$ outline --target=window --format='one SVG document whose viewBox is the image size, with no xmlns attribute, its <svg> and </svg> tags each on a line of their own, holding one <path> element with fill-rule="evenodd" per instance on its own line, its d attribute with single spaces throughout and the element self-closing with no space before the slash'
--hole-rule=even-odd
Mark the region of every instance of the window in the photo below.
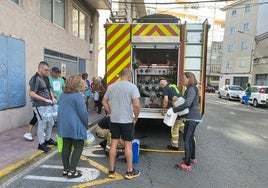
<svg viewBox="0 0 268 188">
<path fill-rule="evenodd" d="M 230 52 L 234 51 L 234 45 L 233 44 L 229 44 L 228 48 L 228 52 Z"/>
<path fill-rule="evenodd" d="M 232 11 L 232 16 L 236 16 L 236 9 L 235 9 L 233 10 Z"/>
<path fill-rule="evenodd" d="M 73 34 L 78 37 L 82 39 L 85 39 L 85 33 L 86 19 L 86 15 L 77 9 L 75 8 L 73 8 L 72 15 L 72 22 Z"/>
<path fill-rule="evenodd" d="M 240 63 L 239 67 L 243 68 L 246 67 L 246 61 L 245 60 L 241 60 Z"/>
<path fill-rule="evenodd" d="M 231 27 L 230 34 L 234 34 L 235 32 L 235 27 Z"/>
<path fill-rule="evenodd" d="M 248 43 L 246 42 L 242 42 L 241 47 L 241 49 L 247 49 L 248 47 Z"/>
<path fill-rule="evenodd" d="M 249 30 L 249 23 L 244 23 L 243 28 L 244 31 Z"/>
<path fill-rule="evenodd" d="M 42 17 L 64 28 L 65 26 L 65 0 L 41 0 L 40 3 L 40 13 Z"/>
<path fill-rule="evenodd" d="M 229 61 L 227 61 L 226 68 L 227 69 L 231 69 L 232 65 L 233 64 Z"/>
<path fill-rule="evenodd" d="M 49 66 L 52 67 L 56 66 L 60 68 L 61 68 L 63 78 L 64 77 L 68 77 L 68 76 L 77 74 L 78 72 L 80 73 L 84 73 L 86 70 L 86 60 L 78 57 L 63 53 L 48 49 L 45 49 L 44 52 L 44 60 L 49 63 Z"/>
<path fill-rule="evenodd" d="M 245 7 L 245 13 L 249 12 L 250 10 L 250 4 L 247 4 Z"/>
<path fill-rule="evenodd" d="M 17 4 L 19 4 L 19 0 L 9 0 Z"/>
</svg>

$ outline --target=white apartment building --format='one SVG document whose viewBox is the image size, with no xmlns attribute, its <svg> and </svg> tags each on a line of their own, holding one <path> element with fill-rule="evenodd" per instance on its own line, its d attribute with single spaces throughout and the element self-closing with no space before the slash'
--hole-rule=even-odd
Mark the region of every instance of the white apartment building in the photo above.
<svg viewBox="0 0 268 188">
<path fill-rule="evenodd" d="M 267 23 L 266 19 L 268 16 L 268 0 L 259 0 L 259 4 L 258 19 L 257 24 L 256 43 L 253 56 L 254 61 L 253 62 L 253 73 L 252 71 L 253 82 L 251 82 L 255 85 L 263 85 L 268 86 L 268 35 L 268 21 Z"/>
<path fill-rule="evenodd" d="M 226 12 L 225 27 L 224 37 L 223 44 L 223 53 L 221 71 L 219 87 L 220 87 L 226 84 L 232 84 L 239 85 L 245 87 L 246 82 L 253 83 L 252 73 L 253 69 L 254 51 L 256 43 L 255 42 L 255 38 L 257 29 L 258 11 L 259 7 L 258 0 L 239 0 L 234 3 L 223 8 L 221 10 Z M 265 17 L 261 18 L 258 18 L 265 22 Z"/>
<path fill-rule="evenodd" d="M 51 67 L 56 66 L 62 69 L 63 76 L 87 72 L 90 78 L 97 75 L 98 53 L 98 22 L 99 14 L 97 9 L 110 9 L 110 1 L 106 0 L 1 0 L 0 7 L 0 105 L 0 131 L 14 128 L 27 125 L 31 119 L 33 115 L 29 94 L 29 79 L 34 75 L 37 70 L 38 63 L 43 60 L 47 61 Z"/>
<path fill-rule="evenodd" d="M 225 16 L 225 12 L 219 10 L 229 4 L 229 2 L 204 2 L 200 1 L 200 2 L 195 1 L 194 4 L 192 1 L 184 0 L 174 0 L 172 5 L 168 4 L 154 5 L 155 4 L 150 5 L 149 12 L 169 14 L 180 18 L 182 23 L 186 22 L 189 23 L 203 23 L 206 19 L 211 26 L 209 30 L 208 39 L 207 59 L 206 74 L 206 85 L 214 86 L 217 90 L 219 83 L 219 79 L 222 60 L 221 55 L 222 57 L 222 50 L 221 48 L 224 34 Z M 152 2 L 153 3 L 157 1 L 152 0 L 145 0 L 148 2 Z M 166 1 L 162 1 L 166 3 Z M 154 9 L 153 7 L 157 7 Z"/>
</svg>

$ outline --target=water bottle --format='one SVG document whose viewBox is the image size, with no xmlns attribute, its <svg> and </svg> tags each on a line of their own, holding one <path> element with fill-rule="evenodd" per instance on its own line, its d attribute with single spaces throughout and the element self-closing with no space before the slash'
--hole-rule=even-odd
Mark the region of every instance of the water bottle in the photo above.
<svg viewBox="0 0 268 188">
<path fill-rule="evenodd" d="M 58 105 L 56 104 L 54 104 L 53 107 L 52 111 L 53 109 L 52 114 L 52 115 L 55 121 L 57 120 L 58 109 Z"/>
<path fill-rule="evenodd" d="M 88 146 L 94 143 L 95 139 L 94 135 L 89 131 L 87 131 L 87 140 L 85 141 L 85 145 Z"/>
</svg>

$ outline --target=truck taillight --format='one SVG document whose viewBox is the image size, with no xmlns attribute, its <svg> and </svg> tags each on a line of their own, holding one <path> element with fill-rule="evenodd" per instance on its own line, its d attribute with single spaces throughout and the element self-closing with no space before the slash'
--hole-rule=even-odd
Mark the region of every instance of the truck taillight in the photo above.
<svg viewBox="0 0 268 188">
<path fill-rule="evenodd" d="M 265 93 L 265 88 L 261 88 L 260 91 L 260 93 Z"/>
</svg>

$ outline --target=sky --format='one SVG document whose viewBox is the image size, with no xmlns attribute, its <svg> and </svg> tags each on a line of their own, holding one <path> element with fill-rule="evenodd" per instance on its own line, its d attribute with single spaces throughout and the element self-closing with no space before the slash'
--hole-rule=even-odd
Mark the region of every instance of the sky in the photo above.
<svg viewBox="0 0 268 188">
<path fill-rule="evenodd" d="M 202 4 L 202 3 L 198 5 L 200 8 L 204 8 L 203 12 L 202 13 L 201 9 L 187 8 L 189 9 L 182 8 L 186 5 L 180 5 L 176 4 L 170 5 L 165 5 L 147 4 L 146 7 L 152 9 L 151 14 L 155 13 L 156 8 L 157 9 L 161 9 L 162 13 L 167 13 L 168 15 L 168 11 L 178 12 L 189 11 L 190 14 L 199 16 L 200 22 L 203 22 L 206 18 L 213 19 L 214 14 L 214 9 L 217 8 L 216 16 L 220 19 L 224 19 L 226 17 L 225 16 L 224 12 L 219 11 L 218 9 L 226 5 L 224 5 L 223 4 L 225 3 L 210 3 Z M 99 53 L 98 60 L 99 58 L 98 67 L 98 76 L 103 76 L 105 72 L 105 49 L 104 51 L 105 46 L 104 41 L 105 43 L 105 31 L 103 27 L 106 22 L 106 19 L 110 17 L 110 12 L 106 10 L 98 10 L 100 15 L 99 20 L 99 50 L 98 48 Z M 176 1 L 174 0 L 144 0 L 145 3 L 173 3 Z M 189 22 L 189 20 L 185 20 L 181 19 L 182 22 L 186 22 L 185 21 Z M 214 37 L 214 41 L 216 39 L 215 38 L 216 34 Z M 192 1 L 194 0 L 189 0 Z"/>
</svg>

